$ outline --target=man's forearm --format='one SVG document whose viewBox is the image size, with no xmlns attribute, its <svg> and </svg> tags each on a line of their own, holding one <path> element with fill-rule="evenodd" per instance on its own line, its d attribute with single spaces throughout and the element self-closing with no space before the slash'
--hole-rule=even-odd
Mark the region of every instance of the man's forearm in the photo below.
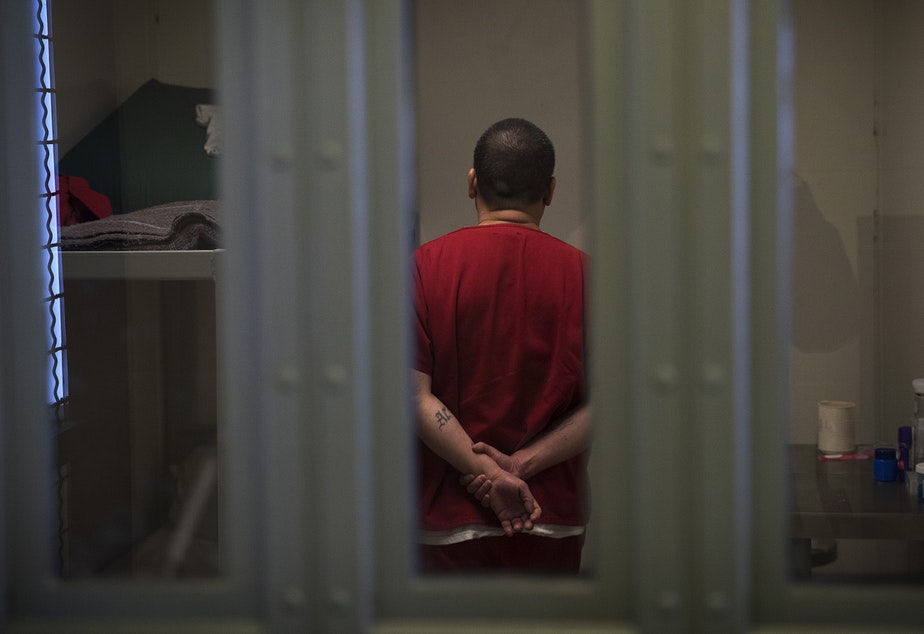
<svg viewBox="0 0 924 634">
<path fill-rule="evenodd" d="M 470 473 L 482 476 L 488 481 L 487 487 L 492 491 L 491 495 L 479 499 L 495 513 L 504 531 L 508 536 L 517 532 L 533 530 L 533 522 L 541 516 L 541 509 L 524 481 L 502 469 L 491 457 L 472 451 L 472 440 L 459 422 L 440 399 L 432 393 L 431 376 L 414 370 L 414 380 L 417 411 L 418 435 L 427 447 L 461 473 L 466 474 Z"/>
<path fill-rule="evenodd" d="M 588 403 L 567 415 L 517 451 L 512 456 L 518 465 L 518 476 L 525 480 L 550 467 L 567 460 L 589 449 L 591 442 L 591 407 Z"/>
<path fill-rule="evenodd" d="M 488 456 L 475 454 L 471 449 L 473 443 L 470 437 L 453 414 L 431 391 L 431 376 L 414 370 L 414 378 L 417 426 L 418 435 L 428 448 L 462 473 L 478 473 L 487 474 L 496 472 L 500 467 Z"/>
</svg>

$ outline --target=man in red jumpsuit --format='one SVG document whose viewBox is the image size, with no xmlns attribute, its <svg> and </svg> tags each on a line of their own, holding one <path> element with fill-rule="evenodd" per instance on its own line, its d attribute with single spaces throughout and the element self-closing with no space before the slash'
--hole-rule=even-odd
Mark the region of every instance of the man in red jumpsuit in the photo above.
<svg viewBox="0 0 924 634">
<path fill-rule="evenodd" d="M 589 265 L 585 253 L 541 231 L 538 226 L 555 190 L 553 145 L 540 129 L 524 119 L 506 119 L 491 126 L 478 141 L 468 179 L 468 194 L 475 202 L 478 224 L 449 233 L 418 248 L 414 258 L 415 347 L 414 376 L 418 428 L 421 541 L 421 569 L 424 573 L 498 571 L 557 574 L 578 573 L 588 512 L 586 466 L 590 437 L 585 370 L 585 310 Z"/>
</svg>

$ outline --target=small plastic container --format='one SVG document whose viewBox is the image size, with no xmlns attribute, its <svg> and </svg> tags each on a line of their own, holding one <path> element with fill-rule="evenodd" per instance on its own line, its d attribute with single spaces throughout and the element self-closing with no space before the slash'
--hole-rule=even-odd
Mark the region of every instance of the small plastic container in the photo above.
<svg viewBox="0 0 924 634">
<path fill-rule="evenodd" d="M 911 423 L 913 431 L 912 463 L 916 465 L 924 461 L 924 378 L 913 379 L 912 383 L 914 394 L 914 414 Z"/>
<path fill-rule="evenodd" d="M 899 469 L 903 469 L 907 471 L 914 471 L 915 465 L 912 459 L 913 437 L 912 427 L 910 426 L 900 426 L 898 429 Z"/>
<path fill-rule="evenodd" d="M 873 468 L 875 481 L 884 482 L 894 481 L 897 476 L 897 461 L 895 449 L 890 447 L 880 447 L 875 449 L 874 453 Z"/>
<path fill-rule="evenodd" d="M 916 496 L 919 503 L 924 503 L 924 463 L 918 463 L 915 467 L 914 480 L 915 482 Z"/>
</svg>

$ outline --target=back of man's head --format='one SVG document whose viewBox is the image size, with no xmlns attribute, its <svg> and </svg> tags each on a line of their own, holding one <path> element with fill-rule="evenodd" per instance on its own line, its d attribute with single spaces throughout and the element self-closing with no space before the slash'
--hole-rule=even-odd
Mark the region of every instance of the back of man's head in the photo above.
<svg viewBox="0 0 924 634">
<path fill-rule="evenodd" d="M 522 209 L 538 202 L 547 194 L 554 171 L 555 157 L 553 144 L 542 130 L 527 120 L 518 118 L 508 118 L 495 123 L 484 132 L 475 146 L 473 166 L 478 184 L 478 193 L 491 210 L 508 209 Z"/>
</svg>

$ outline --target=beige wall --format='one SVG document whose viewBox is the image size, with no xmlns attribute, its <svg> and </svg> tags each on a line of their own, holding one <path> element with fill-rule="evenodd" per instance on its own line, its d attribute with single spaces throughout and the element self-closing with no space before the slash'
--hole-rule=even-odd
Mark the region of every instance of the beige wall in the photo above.
<svg viewBox="0 0 924 634">
<path fill-rule="evenodd" d="M 54 41 L 58 128 L 61 156 L 119 104 L 150 78 L 173 84 L 200 87 L 214 87 L 213 35 L 209 19 L 211 0 L 134 0 L 130 2 L 119 0 L 70 0 L 54 3 L 52 17 Z"/>
<path fill-rule="evenodd" d="M 882 426 L 889 429 L 906 422 L 911 410 L 910 380 L 924 376 L 924 295 L 921 282 L 924 276 L 924 134 L 924 4 L 911 0 L 880 0 L 883 14 L 882 54 L 880 198 L 883 219 L 882 242 L 882 291 L 881 322 L 883 354 L 882 363 Z"/>
<path fill-rule="evenodd" d="M 794 85 L 795 136 L 794 287 L 791 438 L 796 442 L 815 442 L 817 435 L 817 401 L 824 399 L 850 400 L 858 402 L 862 439 L 872 441 L 871 415 L 873 394 L 868 376 L 861 379 L 861 360 L 869 357 L 861 347 L 861 330 L 870 328 L 871 296 L 861 296 L 859 255 L 870 246 L 858 237 L 858 218 L 871 217 L 877 206 L 877 150 L 873 129 L 876 119 L 874 100 L 877 79 L 875 35 L 876 29 L 874 0 L 795 1 L 794 6 L 796 46 Z"/>
<path fill-rule="evenodd" d="M 524 0 L 459 2 L 455 0 L 428 0 L 415 3 L 416 43 L 418 182 L 421 241 L 426 241 L 475 221 L 474 205 L 467 197 L 466 180 L 476 139 L 491 123 L 513 115 L 529 119 L 545 130 L 555 144 L 557 186 L 555 197 L 542 222 L 544 231 L 582 247 L 583 221 L 579 159 L 580 153 L 578 47 L 578 1 Z"/>
<path fill-rule="evenodd" d="M 846 399 L 859 403 L 860 442 L 895 442 L 897 425 L 904 424 L 910 412 L 910 381 L 924 374 L 924 337 L 916 334 L 924 324 L 924 300 L 915 281 L 924 271 L 924 259 L 918 246 L 924 239 L 924 84 L 920 79 L 924 71 L 924 6 L 912 0 L 797 0 L 794 4 L 796 30 L 795 115 L 795 151 L 794 324 L 791 438 L 797 442 L 815 442 L 818 399 Z"/>
</svg>

